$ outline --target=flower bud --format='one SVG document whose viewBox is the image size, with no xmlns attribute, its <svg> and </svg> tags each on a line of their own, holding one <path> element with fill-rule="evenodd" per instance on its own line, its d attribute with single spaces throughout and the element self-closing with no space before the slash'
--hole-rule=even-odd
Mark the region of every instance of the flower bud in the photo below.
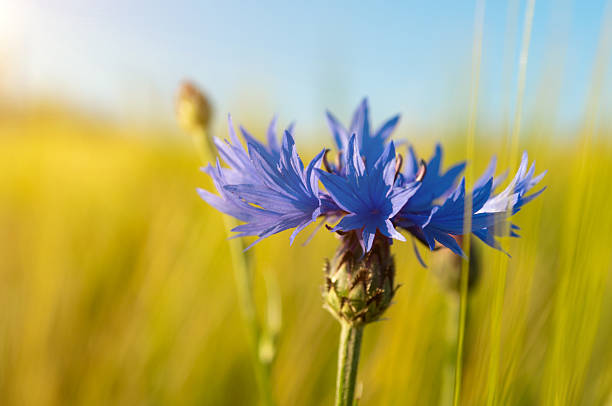
<svg viewBox="0 0 612 406">
<path fill-rule="evenodd" d="M 325 267 L 326 279 L 324 294 L 325 307 L 341 322 L 346 322 L 352 325 L 363 325 L 377 320 L 390 305 L 393 297 L 398 287 L 394 284 L 395 269 L 394 260 L 390 253 L 390 243 L 387 237 L 377 235 L 372 248 L 365 256 L 354 231 L 345 234 L 340 237 L 341 243 L 332 261 L 326 261 Z"/>
<path fill-rule="evenodd" d="M 441 249 L 432 256 L 432 267 L 433 273 L 437 278 L 445 290 L 456 294 L 460 294 L 460 289 L 462 265 L 463 259 L 447 249 Z M 469 256 L 468 277 L 468 291 L 473 291 L 477 286 L 480 280 L 481 267 L 479 254 L 475 239 L 472 238 L 470 246 Z M 455 239 L 460 246 L 462 244 L 464 236 L 454 236 Z"/>
<path fill-rule="evenodd" d="M 176 107 L 177 120 L 182 128 L 186 131 L 192 133 L 206 130 L 209 126 L 212 113 L 211 105 L 205 95 L 192 82 L 183 82 L 180 87 L 177 98 Z"/>
</svg>

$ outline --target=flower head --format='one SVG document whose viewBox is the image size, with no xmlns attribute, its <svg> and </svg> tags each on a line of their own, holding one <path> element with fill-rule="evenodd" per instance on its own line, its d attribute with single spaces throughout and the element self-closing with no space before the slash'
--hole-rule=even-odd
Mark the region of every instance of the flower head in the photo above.
<svg viewBox="0 0 612 406">
<path fill-rule="evenodd" d="M 349 141 L 346 159 L 346 172 L 345 176 L 318 170 L 323 184 L 333 200 L 346 214 L 342 219 L 332 230 L 345 232 L 358 230 L 359 239 L 364 252 L 368 252 L 372 246 L 377 231 L 387 237 L 405 241 L 405 237 L 400 234 L 390 221 L 415 193 L 419 189 L 420 183 L 416 182 L 403 185 L 395 185 L 396 165 L 396 156 L 393 142 L 388 143 L 383 152 L 378 158 L 371 168 L 367 168 L 359 152 L 357 139 L 354 134 Z"/>
<path fill-rule="evenodd" d="M 244 130 L 242 132 L 247 144 L 247 151 L 243 148 L 232 127 L 230 119 L 230 135 L 233 143 L 216 141 L 220 154 L 234 168 L 222 168 L 218 160 L 215 167 L 209 166 L 203 170 L 211 177 L 220 196 L 214 195 L 202 189 L 198 190 L 203 199 L 219 210 L 246 223 L 232 229 L 240 236 L 259 236 L 258 241 L 273 234 L 289 229 L 296 228 L 291 237 L 291 242 L 299 232 L 319 216 L 320 210 L 318 179 L 314 170 L 319 167 L 323 156 L 323 150 L 314 158 L 306 169 L 297 153 L 294 140 L 290 132 L 286 130 L 277 156 L 274 146 L 270 145 L 266 147 L 257 141 Z"/>
<path fill-rule="evenodd" d="M 376 131 L 372 131 L 370 127 L 369 107 L 367 98 L 364 98 L 353 114 L 352 120 L 348 131 L 329 111 L 326 114 L 328 124 L 339 152 L 345 156 L 349 153 L 350 143 L 350 139 L 352 135 L 356 136 L 359 149 L 359 156 L 363 157 L 366 166 L 371 167 L 383 153 L 386 143 L 389 139 L 391 134 L 399 122 L 399 115 L 394 116 L 383 123 Z"/>
<path fill-rule="evenodd" d="M 274 128 L 277 120 L 273 119 L 268 130 L 268 143 L 264 146 L 241 126 L 242 136 L 247 146 L 246 150 L 234 131 L 230 120 L 230 141 L 215 140 L 220 157 L 230 167 L 222 167 L 219 161 L 203 170 L 213 179 L 218 195 L 200 189 L 202 198 L 219 210 L 244 222 L 234 229 L 238 236 L 258 236 L 256 242 L 278 232 L 294 228 L 290 241 L 303 229 L 318 218 L 335 223 L 329 230 L 345 235 L 349 232 L 359 244 L 363 254 L 369 253 L 376 239 L 390 244 L 393 239 L 404 241 L 403 229 L 432 250 L 441 245 L 460 255 L 464 255 L 455 238 L 464 234 L 466 193 L 471 202 L 471 233 L 492 247 L 501 248 L 496 240 L 505 227 L 514 237 L 518 228 L 507 220 L 543 191 L 527 194 L 545 175 L 536 176 L 534 163 L 527 171 L 528 161 L 524 153 L 518 172 L 507 188 L 495 195 L 495 191 L 504 177 L 494 177 L 495 159 L 470 191 L 466 192 L 464 180 L 456 181 L 466 165 L 463 161 L 442 171 L 443 148 L 437 144 L 433 157 L 427 162 L 418 159 L 411 146 L 405 160 L 397 154 L 394 142 L 389 138 L 398 121 L 398 116 L 389 119 L 377 131 L 371 132 L 368 103 L 365 98 L 357 109 L 348 131 L 328 111 L 327 119 L 339 153 L 339 160 L 333 165 L 325 161 L 325 148 L 305 167 L 297 152 L 291 128 L 287 129 L 279 145 Z M 326 170 L 320 169 L 323 162 Z"/>
<path fill-rule="evenodd" d="M 176 106 L 177 119 L 182 128 L 188 132 L 192 132 L 207 128 L 210 123 L 211 113 L 212 109 L 209 101 L 201 90 L 192 82 L 183 82 L 180 87 L 177 97 Z"/>
<path fill-rule="evenodd" d="M 421 187 L 415 195 L 403 209 L 404 212 L 419 211 L 425 209 L 430 209 L 433 203 L 439 198 L 448 194 L 456 182 L 457 178 L 465 168 L 465 162 L 461 162 L 453 166 L 449 169 L 441 173 L 441 169 L 443 154 L 442 146 L 438 144 L 435 149 L 433 157 L 425 164 L 425 170 L 422 176 Z M 418 161 L 414 149 L 410 146 L 408 152 L 405 172 L 402 173 L 398 183 L 414 182 L 419 174 L 419 170 Z"/>
</svg>

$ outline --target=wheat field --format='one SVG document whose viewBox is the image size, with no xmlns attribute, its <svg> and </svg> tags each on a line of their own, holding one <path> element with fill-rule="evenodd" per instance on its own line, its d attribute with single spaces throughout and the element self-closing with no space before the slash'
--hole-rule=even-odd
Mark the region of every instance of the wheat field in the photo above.
<svg viewBox="0 0 612 406">
<path fill-rule="evenodd" d="M 175 131 L 113 124 L 59 108 L 42 108 L 16 112 L 4 107 L 0 118 L 0 405 L 257 405 L 257 389 L 250 364 L 246 334 L 241 319 L 222 218 L 196 196 L 195 188 L 211 186 L 187 137 L 183 138 Z M 548 170 L 545 193 L 516 217 L 523 237 L 504 243 L 512 258 L 477 244 L 472 259 L 477 259 L 480 276 L 471 288 L 468 302 L 461 405 L 612 405 L 612 209 L 612 147 L 610 134 L 599 121 L 586 122 L 571 138 L 559 139 L 545 126 L 524 127 L 519 146 L 529 152 L 539 170 Z M 359 373 L 362 405 L 443 405 L 449 385 L 449 359 L 455 359 L 450 338 L 458 296 L 438 275 L 454 271 L 444 250 L 431 253 L 421 250 L 430 268 L 420 267 L 409 244 L 394 244 L 400 288 L 386 319 L 366 329 Z M 333 401 L 338 325 L 321 307 L 322 268 L 324 259 L 333 255 L 335 238 L 323 229 L 304 247 L 305 236 L 289 250 L 288 232 L 266 240 L 252 250 L 255 263 L 254 289 L 260 318 L 265 318 L 266 281 L 275 281 L 282 305 L 281 329 L 272 375 L 274 400 L 280 405 L 326 405 Z M 479 173 L 493 152 L 508 161 L 503 137 L 478 135 L 474 170 Z M 448 159 L 465 159 L 464 132 L 460 128 L 446 140 Z M 435 141 L 402 128 L 395 138 L 413 139 L 420 154 L 429 156 Z M 297 133 L 303 150 L 315 151 L 315 144 Z"/>
</svg>

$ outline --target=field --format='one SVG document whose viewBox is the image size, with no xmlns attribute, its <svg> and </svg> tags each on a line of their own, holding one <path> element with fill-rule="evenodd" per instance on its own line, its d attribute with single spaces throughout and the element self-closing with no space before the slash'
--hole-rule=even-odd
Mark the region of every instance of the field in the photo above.
<svg viewBox="0 0 612 406">
<path fill-rule="evenodd" d="M 152 130 L 109 123 L 59 109 L 43 108 L 24 112 L 0 111 L 0 405 L 256 405 L 257 393 L 221 216 L 198 198 L 194 188 L 211 186 L 187 137 L 174 130 Z M 523 237 L 504 243 L 512 258 L 475 243 L 480 276 L 469 293 L 462 391 L 464 405 L 612 405 L 612 209 L 612 145 L 604 127 L 589 119 L 571 138 L 559 138 L 544 126 L 526 126 L 520 137 L 520 150 L 527 149 L 539 172 L 547 169 L 545 193 L 515 218 Z M 438 274 L 457 272 L 447 252 L 421 252 L 430 266 L 426 270 L 417 263 L 410 244 L 394 244 L 400 288 L 385 320 L 366 328 L 358 381 L 363 382 L 361 405 L 441 405 L 452 387 L 453 332 L 458 296 L 445 287 Z M 321 306 L 322 265 L 334 253 L 335 237 L 323 228 L 307 246 L 302 246 L 308 232 L 289 250 L 288 232 L 271 238 L 254 247 L 255 291 L 259 317 L 264 318 L 266 292 L 279 292 L 282 305 L 281 330 L 272 375 L 274 398 L 279 405 L 320 405 L 333 403 L 338 325 Z M 479 174 L 493 153 L 498 153 L 502 164 L 510 166 L 502 136 L 477 134 L 474 169 Z M 465 157 L 465 130 L 461 126 L 444 141 L 447 148 L 446 164 Z M 418 151 L 428 158 L 436 141 L 402 126 L 396 138 L 414 139 Z M 317 148 L 305 135 L 297 135 L 302 150 L 314 152 Z"/>
</svg>

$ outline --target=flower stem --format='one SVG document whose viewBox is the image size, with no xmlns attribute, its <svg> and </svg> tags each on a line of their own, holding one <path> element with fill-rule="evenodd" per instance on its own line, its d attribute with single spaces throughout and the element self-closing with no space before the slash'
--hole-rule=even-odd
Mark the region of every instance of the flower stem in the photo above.
<svg viewBox="0 0 612 406">
<path fill-rule="evenodd" d="M 446 332 L 446 345 L 445 360 L 443 374 L 443 381 L 439 404 L 441 406 L 446 406 L 453 405 L 455 371 L 456 367 L 456 357 L 458 334 L 459 315 L 460 305 L 460 297 L 453 292 L 450 292 L 446 297 L 447 301 L 447 311 L 448 309 Z"/>
<path fill-rule="evenodd" d="M 261 338 L 261 327 L 257 319 L 255 312 L 255 300 L 253 296 L 253 288 L 252 284 L 253 274 L 251 259 L 248 254 L 244 252 L 244 244 L 241 240 L 235 239 L 230 239 L 229 244 L 230 252 L 238 294 L 240 305 L 240 309 L 247 331 L 253 368 L 262 404 L 266 406 L 272 406 L 274 403 L 270 378 L 270 366 L 262 362 L 259 355 L 259 345 Z M 236 221 L 228 216 L 224 216 L 226 230 L 230 230 L 237 225 Z"/>
<path fill-rule="evenodd" d="M 465 334 L 468 297 L 469 268 L 469 264 L 467 260 L 463 260 L 462 264 L 460 286 L 460 292 L 459 315 L 457 337 L 457 344 L 454 387 L 453 404 L 455 406 L 459 406 L 461 399 L 463 360 L 463 354 Z M 464 243 L 466 252 L 469 252 L 470 239 L 466 239 Z"/>
<path fill-rule="evenodd" d="M 336 390 L 336 406 L 352 406 L 354 401 L 355 388 L 362 336 L 364 325 L 356 326 L 352 325 L 346 322 L 341 322 L 341 329 L 339 349 L 337 377 Z"/>
<path fill-rule="evenodd" d="M 239 301 L 241 314 L 247 331 L 251 358 L 257 385 L 259 391 L 261 403 L 266 406 L 274 406 L 270 373 L 270 364 L 262 361 L 259 355 L 259 345 L 261 340 L 262 328 L 256 317 L 255 306 L 255 300 L 253 294 L 253 266 L 250 256 L 244 251 L 245 247 L 243 241 L 236 239 L 229 239 L 229 247 Z M 198 128 L 191 132 L 197 150 L 203 162 L 208 162 L 216 148 L 205 128 Z M 230 232 L 239 223 L 234 219 L 228 216 L 223 216 L 226 232 L 229 238 Z"/>
</svg>

